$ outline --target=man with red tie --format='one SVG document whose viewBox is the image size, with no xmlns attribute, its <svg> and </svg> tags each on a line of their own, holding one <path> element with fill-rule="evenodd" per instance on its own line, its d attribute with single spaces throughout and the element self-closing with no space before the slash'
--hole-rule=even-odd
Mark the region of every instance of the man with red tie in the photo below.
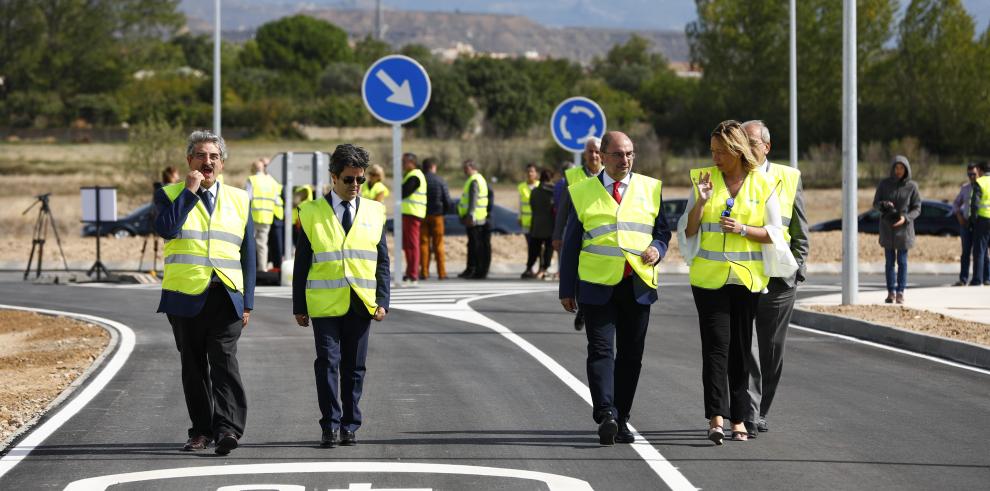
<svg viewBox="0 0 990 491">
<path fill-rule="evenodd" d="M 598 426 L 599 441 L 603 445 L 634 442 L 634 436 L 627 425 L 640 372 L 650 307 L 658 298 L 657 266 L 667 250 L 671 232 L 662 210 L 661 182 L 648 176 L 631 173 L 635 156 L 632 140 L 622 132 L 608 132 L 601 141 L 601 154 L 605 170 L 595 179 L 586 179 L 567 188 L 573 205 L 563 239 L 561 254 L 559 298 L 565 310 L 575 312 L 579 304 L 585 316 L 588 343 L 587 372 L 593 407 L 593 417 Z"/>
</svg>

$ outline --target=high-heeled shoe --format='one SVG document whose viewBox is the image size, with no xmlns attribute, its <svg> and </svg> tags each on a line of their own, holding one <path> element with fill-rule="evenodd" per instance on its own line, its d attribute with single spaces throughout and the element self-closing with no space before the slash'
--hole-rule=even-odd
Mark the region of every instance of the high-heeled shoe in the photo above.
<svg viewBox="0 0 990 491">
<path fill-rule="evenodd" d="M 708 439 L 717 445 L 722 445 L 724 438 L 724 430 L 720 427 L 713 427 L 708 430 Z"/>
</svg>

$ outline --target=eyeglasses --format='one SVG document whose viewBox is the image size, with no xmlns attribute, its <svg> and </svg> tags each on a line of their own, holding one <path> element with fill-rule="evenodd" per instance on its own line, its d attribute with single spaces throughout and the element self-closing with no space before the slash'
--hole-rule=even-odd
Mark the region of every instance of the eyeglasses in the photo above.
<svg viewBox="0 0 990 491">
<path fill-rule="evenodd" d="M 721 214 L 722 217 L 729 217 L 731 214 L 732 207 L 734 206 L 734 198 L 729 197 L 726 201 L 726 208 Z"/>
<path fill-rule="evenodd" d="M 629 160 L 634 160 L 636 156 L 634 151 L 627 152 L 623 152 L 619 151 L 620 152 L 602 152 L 603 155 L 609 156 L 618 159 L 620 159 L 624 157 Z"/>
<path fill-rule="evenodd" d="M 341 178 L 345 184 L 353 184 L 356 182 L 359 184 L 364 184 L 367 179 L 363 176 L 346 176 Z"/>
</svg>

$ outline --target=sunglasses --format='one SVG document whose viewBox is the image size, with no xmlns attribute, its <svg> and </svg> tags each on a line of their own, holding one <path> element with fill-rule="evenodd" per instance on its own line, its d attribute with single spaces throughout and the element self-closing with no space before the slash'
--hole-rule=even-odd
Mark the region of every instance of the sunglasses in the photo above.
<svg viewBox="0 0 990 491">
<path fill-rule="evenodd" d="M 975 173 L 967 173 L 968 177 L 977 177 L 977 174 Z"/>
<path fill-rule="evenodd" d="M 341 178 L 345 184 L 353 184 L 357 181 L 357 184 L 364 184 L 367 179 L 363 176 L 346 176 Z"/>
<path fill-rule="evenodd" d="M 731 214 L 732 207 L 734 206 L 734 198 L 729 197 L 726 201 L 726 208 L 721 214 L 722 217 L 729 217 Z"/>
</svg>

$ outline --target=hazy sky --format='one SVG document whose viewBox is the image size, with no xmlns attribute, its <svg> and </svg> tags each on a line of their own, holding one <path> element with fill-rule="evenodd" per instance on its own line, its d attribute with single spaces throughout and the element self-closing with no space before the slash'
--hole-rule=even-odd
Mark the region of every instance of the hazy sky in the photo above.
<svg viewBox="0 0 990 491">
<path fill-rule="evenodd" d="M 685 24 L 696 18 L 695 2 L 691 0 L 451 0 L 381 0 L 385 9 L 481 12 L 523 15 L 547 26 L 597 26 L 610 28 L 663 29 L 683 30 Z M 329 7 L 370 8 L 375 5 L 375 0 L 222 0 L 222 6 L 233 14 L 228 20 L 243 23 L 245 18 L 235 14 L 238 9 L 252 10 L 251 20 L 255 20 L 255 16 L 267 17 L 259 23 L 297 11 L 301 8 L 325 8 Z M 990 16 L 990 0 L 963 0 L 963 4 L 976 19 L 978 34 L 986 29 Z M 202 0 L 182 0 L 182 10 L 204 20 L 212 19 L 214 2 Z M 901 5 L 906 5 L 909 0 L 901 0 Z"/>
</svg>

